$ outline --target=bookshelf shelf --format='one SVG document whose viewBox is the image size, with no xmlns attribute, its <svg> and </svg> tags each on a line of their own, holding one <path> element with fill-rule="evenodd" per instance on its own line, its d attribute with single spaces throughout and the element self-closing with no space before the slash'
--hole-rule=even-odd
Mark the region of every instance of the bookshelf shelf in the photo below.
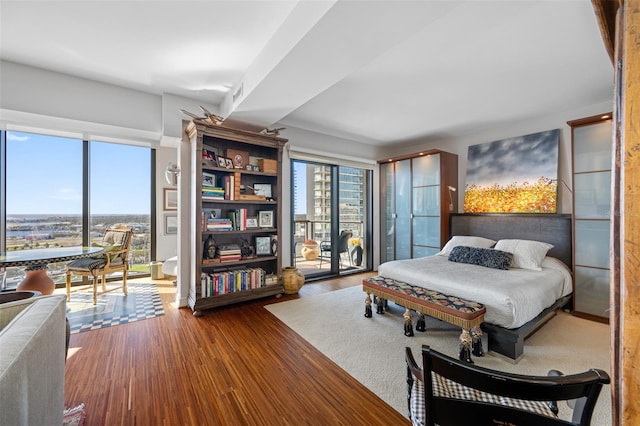
<svg viewBox="0 0 640 426">
<path fill-rule="evenodd" d="M 191 278 L 188 303 L 197 317 L 204 310 L 268 296 L 282 294 L 284 290 L 279 278 L 281 274 L 280 243 L 278 236 L 282 218 L 281 205 L 281 176 L 282 150 L 287 140 L 272 136 L 214 125 L 195 120 L 185 123 L 185 141 L 189 143 L 191 159 L 194 169 L 192 174 L 191 191 L 192 195 L 190 225 L 195 244 L 192 248 Z M 211 162 L 218 162 L 221 156 L 224 163 L 228 157 L 241 168 L 212 167 Z M 252 192 L 254 185 L 266 191 L 266 195 Z M 268 171 L 255 169 L 264 166 Z M 256 164 L 242 163 L 247 160 Z"/>
</svg>

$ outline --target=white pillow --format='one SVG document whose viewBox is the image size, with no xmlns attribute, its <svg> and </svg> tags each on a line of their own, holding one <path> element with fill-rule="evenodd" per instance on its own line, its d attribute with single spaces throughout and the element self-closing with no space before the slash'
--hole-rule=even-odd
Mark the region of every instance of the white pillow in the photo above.
<svg viewBox="0 0 640 426">
<path fill-rule="evenodd" d="M 495 249 L 505 251 L 513 254 L 512 267 L 517 268 L 534 270 L 538 271 L 542 270 L 541 265 L 548 251 L 555 246 L 542 242 L 530 240 L 508 239 L 497 241 Z"/>
<path fill-rule="evenodd" d="M 453 248 L 457 246 L 464 246 L 482 248 L 491 248 L 496 242 L 496 241 L 481 237 L 473 236 L 453 236 L 446 244 L 440 252 L 435 255 L 439 255 L 448 256 Z"/>
</svg>

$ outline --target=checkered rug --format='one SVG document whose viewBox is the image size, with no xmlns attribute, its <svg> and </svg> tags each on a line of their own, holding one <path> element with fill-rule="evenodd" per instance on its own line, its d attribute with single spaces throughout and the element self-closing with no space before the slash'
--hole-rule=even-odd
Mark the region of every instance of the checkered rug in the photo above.
<svg viewBox="0 0 640 426">
<path fill-rule="evenodd" d="M 71 334 L 103 328 L 137 321 L 164 315 L 163 305 L 155 284 L 128 284 L 128 295 L 124 296 L 120 288 L 98 296 L 97 304 L 93 306 L 93 295 L 91 290 L 72 293 L 70 302 L 67 303 L 67 315 L 71 328 Z"/>
</svg>

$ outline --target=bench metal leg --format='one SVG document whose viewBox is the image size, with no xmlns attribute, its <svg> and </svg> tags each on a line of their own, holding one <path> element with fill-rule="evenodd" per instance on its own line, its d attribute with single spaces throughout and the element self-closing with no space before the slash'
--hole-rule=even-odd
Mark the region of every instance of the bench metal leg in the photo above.
<svg viewBox="0 0 640 426">
<path fill-rule="evenodd" d="M 481 357 L 485 355 L 482 345 L 482 331 L 479 326 L 475 326 L 470 330 L 472 341 L 472 353 L 474 356 Z"/>
<path fill-rule="evenodd" d="M 419 314 L 419 315 L 416 326 L 416 330 L 422 332 L 426 331 L 426 326 L 425 315 L 423 314 Z"/>
<path fill-rule="evenodd" d="M 460 337 L 460 349 L 459 360 L 467 362 L 473 364 L 471 357 L 471 349 L 472 339 L 468 329 L 463 328 Z"/>
<path fill-rule="evenodd" d="M 406 308 L 405 312 L 403 316 L 405 320 L 404 329 L 404 335 L 410 337 L 414 336 L 412 321 L 412 315 L 410 309 Z"/>
<path fill-rule="evenodd" d="M 364 316 L 367 318 L 371 318 L 372 316 L 372 308 L 371 306 L 372 302 L 369 291 L 367 293 L 365 301 L 365 312 Z"/>
</svg>

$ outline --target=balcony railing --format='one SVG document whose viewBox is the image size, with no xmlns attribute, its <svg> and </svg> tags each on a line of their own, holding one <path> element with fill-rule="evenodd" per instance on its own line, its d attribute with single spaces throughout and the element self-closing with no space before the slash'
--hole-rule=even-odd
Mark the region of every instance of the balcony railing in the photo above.
<svg viewBox="0 0 640 426">
<path fill-rule="evenodd" d="M 331 245 L 331 235 L 332 227 L 336 225 L 330 221 L 320 220 L 294 220 L 294 265 L 305 274 L 322 272 L 330 270 L 331 266 L 331 262 L 326 253 L 322 253 L 318 258 L 310 260 L 303 257 L 302 253 L 303 243 L 308 240 L 313 240 L 319 244 L 327 244 Z M 361 247 L 362 252 L 364 252 L 364 224 L 360 221 L 344 221 L 339 223 L 340 228 L 338 232 L 345 231 L 349 231 L 353 233 L 349 247 L 348 253 L 342 253 L 339 264 L 341 270 L 356 269 L 364 269 L 367 262 L 360 257 L 361 262 L 354 262 L 353 251 L 358 250 L 355 243 Z"/>
</svg>

